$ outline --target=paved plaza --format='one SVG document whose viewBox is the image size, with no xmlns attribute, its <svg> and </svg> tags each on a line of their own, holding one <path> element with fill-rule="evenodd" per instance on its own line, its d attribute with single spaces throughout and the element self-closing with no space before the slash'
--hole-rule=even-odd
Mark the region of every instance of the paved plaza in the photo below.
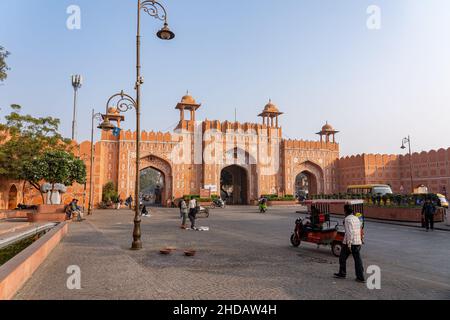
<svg viewBox="0 0 450 320">
<path fill-rule="evenodd" d="M 97 211 L 83 223 L 72 223 L 67 236 L 20 291 L 15 299 L 225 299 L 450 299 L 450 232 L 442 231 L 427 233 L 418 228 L 370 222 L 366 224 L 366 244 L 363 249 L 364 266 L 379 265 L 382 272 L 382 290 L 369 290 L 365 285 L 354 282 L 353 261 L 349 260 L 349 276 L 347 280 L 336 280 L 332 276 L 338 269 L 338 259 L 332 256 L 330 248 L 304 244 L 299 248 L 291 247 L 289 241 L 299 207 L 271 208 L 267 215 L 258 214 L 256 207 L 231 207 L 213 210 L 209 219 L 199 219 L 198 226 L 208 226 L 210 231 L 199 232 L 179 230 L 179 217 L 177 209 L 152 209 L 152 217 L 143 219 L 142 227 L 144 249 L 138 252 L 130 251 L 133 215 L 132 211 Z M 66 272 L 69 265 L 78 265 L 81 270 L 81 290 L 68 290 L 66 284 L 68 276 Z M 169 256 L 160 255 L 159 250 L 167 246 L 178 247 L 178 251 Z M 194 258 L 183 257 L 182 250 L 194 247 L 198 252 Z"/>
</svg>

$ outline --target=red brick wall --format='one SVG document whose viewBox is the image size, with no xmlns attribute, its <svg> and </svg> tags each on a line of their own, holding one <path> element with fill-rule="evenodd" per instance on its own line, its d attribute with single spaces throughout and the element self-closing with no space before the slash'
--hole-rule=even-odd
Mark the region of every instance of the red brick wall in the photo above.
<svg viewBox="0 0 450 320">
<path fill-rule="evenodd" d="M 363 184 L 390 184 L 393 188 L 394 192 L 400 192 L 402 185 L 405 193 L 412 191 L 411 180 L 409 155 L 383 155 L 363 154 L 363 155 L 341 158 L 338 165 L 339 171 L 339 185 L 340 192 L 345 192 L 348 185 Z M 450 192 L 450 149 L 433 150 L 428 152 L 414 153 L 412 157 L 413 170 L 413 179 L 414 187 L 421 185 L 427 186 L 432 193 L 439 193 Z"/>
</svg>

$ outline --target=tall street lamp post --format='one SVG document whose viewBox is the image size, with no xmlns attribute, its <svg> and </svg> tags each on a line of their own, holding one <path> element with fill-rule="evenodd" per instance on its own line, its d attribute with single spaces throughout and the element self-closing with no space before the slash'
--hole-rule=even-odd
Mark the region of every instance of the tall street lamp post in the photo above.
<svg viewBox="0 0 450 320">
<path fill-rule="evenodd" d="M 90 177 L 89 196 L 88 211 L 88 215 L 92 215 L 93 211 L 93 203 L 94 177 L 94 170 L 95 156 L 94 135 L 94 126 L 95 120 L 99 121 L 100 123 L 103 119 L 101 113 L 95 113 L 95 111 L 93 108 L 92 113 L 92 117 L 91 136 L 90 167 Z"/>
<path fill-rule="evenodd" d="M 77 97 L 78 89 L 82 88 L 83 80 L 82 76 L 78 75 L 73 75 L 72 78 L 72 85 L 74 89 L 74 96 L 73 113 L 72 132 L 72 141 L 76 141 L 76 128 L 77 122 L 76 124 L 77 108 Z"/>
<path fill-rule="evenodd" d="M 98 127 L 103 130 L 112 130 L 116 127 L 110 121 L 108 117 L 108 111 L 110 107 L 116 107 L 118 112 L 125 112 L 134 108 L 136 112 L 136 161 L 135 196 L 135 214 L 133 236 L 132 250 L 138 250 L 142 249 L 141 235 L 140 198 L 140 153 L 141 131 L 140 119 L 141 111 L 141 87 L 144 82 L 141 72 L 140 52 L 141 46 L 140 35 L 141 13 L 142 11 L 155 18 L 164 22 L 163 28 L 157 32 L 157 37 L 163 40 L 172 40 L 176 35 L 169 29 L 166 10 L 162 4 L 155 0 L 137 0 L 137 24 L 136 47 L 136 80 L 135 85 L 136 95 L 135 99 L 123 92 L 113 95 L 108 101 L 106 108 L 106 114 L 103 123 Z M 118 100 L 116 106 L 111 104 L 116 100 Z"/>
<path fill-rule="evenodd" d="M 406 148 L 405 144 L 408 144 L 409 152 L 410 174 L 410 181 L 411 185 L 412 193 L 414 193 L 414 189 L 413 174 L 412 155 L 411 143 L 411 139 L 409 135 L 408 137 L 403 139 L 401 149 L 403 150 L 407 149 Z"/>
</svg>

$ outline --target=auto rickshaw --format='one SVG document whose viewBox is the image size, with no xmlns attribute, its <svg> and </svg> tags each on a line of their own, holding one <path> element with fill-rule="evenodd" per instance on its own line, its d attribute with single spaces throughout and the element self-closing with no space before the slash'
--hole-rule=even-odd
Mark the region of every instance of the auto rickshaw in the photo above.
<svg viewBox="0 0 450 320">
<path fill-rule="evenodd" d="M 331 228 L 331 214 L 344 215 L 344 206 L 348 205 L 352 206 L 356 216 L 362 221 L 362 234 L 364 237 L 364 204 L 363 200 L 314 200 L 312 201 L 305 201 L 304 204 L 307 205 L 309 216 L 297 219 L 294 232 L 291 237 L 291 244 L 295 247 L 299 247 L 302 241 L 304 242 L 317 244 L 319 246 L 330 246 L 334 256 L 339 257 L 343 247 L 343 242 L 345 234 L 344 227 L 337 222 L 335 226 Z"/>
</svg>

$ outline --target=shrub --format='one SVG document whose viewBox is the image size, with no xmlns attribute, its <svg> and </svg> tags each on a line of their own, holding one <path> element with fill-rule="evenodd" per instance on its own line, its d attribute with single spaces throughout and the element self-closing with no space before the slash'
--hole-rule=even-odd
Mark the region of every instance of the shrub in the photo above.
<svg viewBox="0 0 450 320">
<path fill-rule="evenodd" d="M 114 183 L 112 182 L 108 182 L 108 183 L 104 185 L 103 190 L 102 197 L 102 201 L 108 203 L 116 203 L 119 198 L 119 196 L 116 188 Z"/>
<path fill-rule="evenodd" d="M 200 195 L 184 195 L 183 198 L 186 199 L 191 200 L 189 199 L 193 198 L 197 200 L 200 199 Z"/>
</svg>

